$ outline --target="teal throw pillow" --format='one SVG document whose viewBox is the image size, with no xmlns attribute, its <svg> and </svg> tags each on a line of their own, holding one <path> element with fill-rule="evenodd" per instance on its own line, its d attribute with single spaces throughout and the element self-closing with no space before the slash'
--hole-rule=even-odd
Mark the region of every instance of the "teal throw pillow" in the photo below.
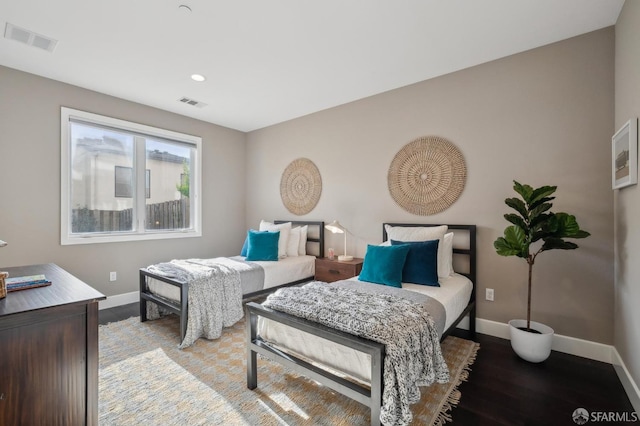
<svg viewBox="0 0 640 426">
<path fill-rule="evenodd" d="M 431 240 L 420 242 L 406 242 L 391 240 L 392 246 L 404 244 L 408 245 L 409 249 L 403 269 L 402 274 L 402 282 L 431 286 L 440 286 L 438 280 L 437 259 L 439 240 Z"/>
<path fill-rule="evenodd" d="M 368 245 L 363 264 L 362 270 L 359 276 L 359 280 L 401 288 L 403 267 L 409 250 L 409 245 L 382 246 Z"/>
<path fill-rule="evenodd" d="M 248 243 L 246 261 L 278 261 L 278 244 L 280 232 L 258 231 L 250 230 L 248 234 Z"/>
<path fill-rule="evenodd" d="M 251 231 L 247 231 L 247 235 L 244 242 L 240 255 L 244 257 L 248 256 L 247 255 L 249 239 L 249 232 Z"/>
</svg>

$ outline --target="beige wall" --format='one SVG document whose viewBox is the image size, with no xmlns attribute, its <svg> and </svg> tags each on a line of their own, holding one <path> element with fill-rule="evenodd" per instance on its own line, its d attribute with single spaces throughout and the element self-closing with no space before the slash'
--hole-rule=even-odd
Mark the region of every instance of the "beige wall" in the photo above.
<svg viewBox="0 0 640 426">
<path fill-rule="evenodd" d="M 609 28 L 382 94 L 247 134 L 246 216 L 248 226 L 256 226 L 261 219 L 293 218 L 280 201 L 279 186 L 281 173 L 291 161 L 302 156 L 313 160 L 321 172 L 323 188 L 319 204 L 304 218 L 329 221 L 336 218 L 360 238 L 351 246 L 360 257 L 364 255 L 367 243 L 380 243 L 382 221 L 478 224 L 479 317 L 502 322 L 526 315 L 526 263 L 520 259 L 499 257 L 491 245 L 506 227 L 504 198 L 512 196 L 512 179 L 533 185 L 559 185 L 555 209 L 575 214 L 583 228 L 593 233 L 576 251 L 557 251 L 540 255 L 534 271 L 533 318 L 552 326 L 557 333 L 608 344 L 613 343 L 613 196 L 610 186 L 610 138 L 613 130 L 614 30 Z M 406 212 L 394 203 L 387 189 L 387 171 L 392 158 L 401 147 L 415 138 L 428 135 L 443 136 L 459 146 L 466 159 L 469 178 L 460 199 L 448 210 L 430 217 L 419 217 Z M 483 296 L 487 287 L 495 288 L 495 302 L 486 302 Z M 327 245 L 341 251 L 341 239 L 328 236 Z"/>
<path fill-rule="evenodd" d="M 245 134 L 240 132 L 119 99 L 0 66 L 0 238 L 10 243 L 0 250 L 0 265 L 18 265 L 55 262 L 108 296 L 136 291 L 138 283 L 137 269 L 152 263 L 180 257 L 210 257 L 238 253 L 238 240 L 245 230 L 245 221 L 241 214 L 245 208 L 244 188 L 245 170 Z M 60 106 L 68 107 L 203 137 L 203 173 L 202 180 L 203 222 L 201 238 L 193 238 L 68 246 L 60 246 Z M 118 281 L 108 282 L 109 271 L 118 271 Z"/>
<path fill-rule="evenodd" d="M 495 289 L 496 302 L 488 302 L 479 297 L 479 317 L 502 322 L 524 316 L 526 299 L 526 264 L 519 259 L 499 257 L 491 245 L 507 224 L 501 215 L 508 211 L 502 200 L 512 195 L 511 180 L 516 179 L 533 185 L 554 184 L 559 186 L 556 209 L 576 214 L 582 226 L 593 234 L 577 251 L 545 253 L 540 256 L 534 272 L 533 317 L 554 327 L 559 334 L 613 344 L 613 194 L 610 188 L 610 139 L 614 126 L 614 30 L 609 28 L 355 102 L 246 134 L 13 70 L 0 66 L 0 200 L 0 237 L 11 244 L 0 251 L 0 265 L 56 262 L 107 295 L 126 293 L 136 289 L 138 267 L 176 257 L 205 257 L 238 253 L 246 226 L 257 226 L 261 219 L 293 218 L 280 201 L 279 184 L 282 171 L 294 158 L 307 157 L 314 161 L 322 174 L 323 192 L 318 206 L 304 218 L 329 221 L 337 218 L 359 238 L 350 242 L 350 250 L 363 257 L 367 243 L 379 243 L 383 221 L 458 223 L 476 223 L 479 228 L 479 296 L 488 287 Z M 59 245 L 60 201 L 60 105 L 203 137 L 203 238 L 69 246 Z M 465 155 L 468 169 L 467 185 L 459 200 L 445 212 L 427 218 L 408 214 L 394 203 L 387 190 L 386 175 L 391 159 L 403 145 L 425 134 L 443 136 L 455 143 Z M 328 235 L 327 246 L 340 250 L 342 239 Z M 118 282 L 108 283 L 108 271 L 118 271 Z"/>
<path fill-rule="evenodd" d="M 614 201 L 615 219 L 615 346 L 636 384 L 640 384 L 640 327 L 640 310 L 638 306 L 640 299 L 640 187 L 636 185 L 615 191 Z M 631 118 L 637 119 L 640 115 L 640 57 L 639 53 L 640 39 L 640 1 L 626 1 L 616 24 L 615 75 L 615 128 L 618 128 Z"/>
</svg>

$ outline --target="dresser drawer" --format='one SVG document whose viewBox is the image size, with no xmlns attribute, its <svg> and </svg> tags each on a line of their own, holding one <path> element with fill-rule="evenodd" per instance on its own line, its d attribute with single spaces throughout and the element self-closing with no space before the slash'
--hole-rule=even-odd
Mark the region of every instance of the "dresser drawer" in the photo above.
<svg viewBox="0 0 640 426">
<path fill-rule="evenodd" d="M 362 259 L 357 259 L 347 262 L 340 262 L 336 260 L 331 260 L 323 258 L 324 259 L 316 259 L 315 270 L 315 278 L 317 281 L 330 282 L 347 279 L 359 275 L 362 268 Z"/>
</svg>

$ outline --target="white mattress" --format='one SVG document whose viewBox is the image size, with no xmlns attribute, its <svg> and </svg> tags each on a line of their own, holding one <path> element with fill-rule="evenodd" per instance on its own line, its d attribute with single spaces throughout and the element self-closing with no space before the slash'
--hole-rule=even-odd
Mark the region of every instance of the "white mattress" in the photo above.
<svg viewBox="0 0 640 426">
<path fill-rule="evenodd" d="M 297 256 L 281 259 L 276 262 L 265 262 L 261 261 L 253 262 L 258 264 L 264 269 L 265 275 L 264 289 L 270 288 L 276 286 L 314 276 L 315 274 L 315 256 L 305 255 L 301 256 Z"/>
<path fill-rule="evenodd" d="M 307 360 L 345 374 L 356 380 L 364 382 L 370 382 L 371 359 L 369 355 L 343 346 L 328 340 L 264 318 L 260 317 L 258 323 L 258 333 L 261 338 L 292 354 Z M 442 303 L 446 313 L 445 330 L 453 323 L 468 305 L 473 287 L 471 281 L 463 275 L 453 273 L 450 277 L 440 280 L 441 287 L 434 287 L 403 283 L 402 288 L 422 293 L 434 298 Z"/>
<path fill-rule="evenodd" d="M 265 289 L 311 277 L 315 274 L 315 256 L 302 255 L 304 256 L 289 257 L 275 261 L 261 261 L 251 262 L 258 264 L 263 268 L 265 276 L 263 289 Z M 147 277 L 147 284 L 150 291 L 159 296 L 175 301 L 179 301 L 180 297 L 180 288 L 149 277 Z M 240 262 L 233 262 L 242 274 L 242 266 L 246 264 Z"/>
</svg>

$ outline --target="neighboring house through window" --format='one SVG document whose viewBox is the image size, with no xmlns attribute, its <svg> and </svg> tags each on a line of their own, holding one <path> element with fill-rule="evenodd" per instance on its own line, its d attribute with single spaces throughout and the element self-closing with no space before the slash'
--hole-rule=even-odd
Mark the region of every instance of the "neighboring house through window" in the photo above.
<svg viewBox="0 0 640 426">
<path fill-rule="evenodd" d="M 132 198 L 134 185 L 133 182 L 133 169 L 129 167 L 115 166 L 115 197 L 128 198 Z M 145 175 L 145 197 L 150 199 L 150 170 L 147 168 Z"/>
<path fill-rule="evenodd" d="M 62 107 L 62 137 L 61 244 L 70 244 L 200 236 L 200 180 L 201 138 Z"/>
</svg>

